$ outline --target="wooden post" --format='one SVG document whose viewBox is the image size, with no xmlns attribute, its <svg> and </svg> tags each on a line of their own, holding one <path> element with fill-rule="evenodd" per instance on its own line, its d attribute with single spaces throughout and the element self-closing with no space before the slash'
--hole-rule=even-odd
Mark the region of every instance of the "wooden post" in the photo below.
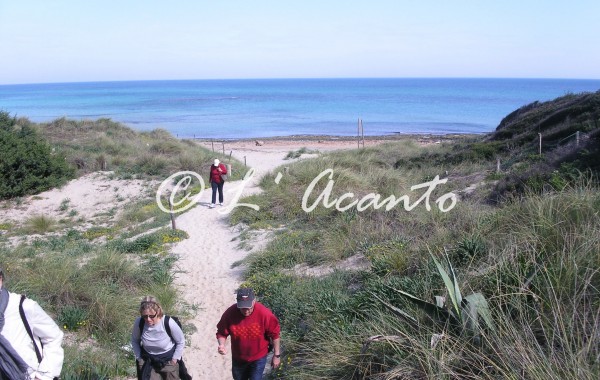
<svg viewBox="0 0 600 380">
<path fill-rule="evenodd" d="M 215 150 L 214 147 L 214 141 L 212 140 L 211 139 L 212 150 L 213 154 Z"/>
<path fill-rule="evenodd" d="M 246 156 L 244 156 L 244 166 L 246 167 L 247 166 L 246 161 Z"/>
<path fill-rule="evenodd" d="M 229 159 L 231 162 L 232 152 L 232 151 L 230 151 Z"/>
<path fill-rule="evenodd" d="M 222 154 L 225 155 L 224 144 L 224 142 L 222 142 Z"/>
<path fill-rule="evenodd" d="M 361 127 L 362 143 L 362 144 L 363 149 L 365 144 L 364 133 L 364 129 L 362 121 L 362 118 L 360 122 Z"/>
<path fill-rule="evenodd" d="M 360 148 L 360 119 L 359 117 L 357 124 L 357 147 Z"/>
<path fill-rule="evenodd" d="M 580 137 L 580 132 L 578 131 L 576 131 L 576 146 L 579 147 Z"/>
<path fill-rule="evenodd" d="M 542 151 L 542 134 L 540 133 L 538 133 L 539 137 L 539 154 L 541 157 Z"/>
<path fill-rule="evenodd" d="M 172 225 L 172 229 L 175 230 L 176 230 L 176 226 L 175 215 L 173 211 L 173 205 L 172 205 L 170 197 L 169 197 L 168 201 L 170 209 L 170 216 Z"/>
<path fill-rule="evenodd" d="M 231 178 L 232 172 L 232 165 L 230 164 L 225 165 L 227 166 L 227 171 L 229 178 Z"/>
<path fill-rule="evenodd" d="M 500 173 L 501 169 L 500 159 L 498 156 L 496 166 L 496 173 Z"/>
</svg>

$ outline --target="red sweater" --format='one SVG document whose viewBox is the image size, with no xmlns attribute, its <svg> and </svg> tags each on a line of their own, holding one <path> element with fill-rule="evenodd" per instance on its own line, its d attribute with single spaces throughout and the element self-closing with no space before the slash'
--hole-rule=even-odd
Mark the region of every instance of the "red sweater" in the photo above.
<svg viewBox="0 0 600 380">
<path fill-rule="evenodd" d="M 223 182 L 220 176 L 222 174 L 227 174 L 227 170 L 224 164 L 220 163 L 218 167 L 213 165 L 211 165 L 210 170 L 210 175 L 209 182 L 212 182 L 219 183 Z M 221 167 L 221 172 L 217 169 Z"/>
<path fill-rule="evenodd" d="M 226 338 L 231 335 L 231 350 L 233 359 L 248 362 L 255 361 L 267 355 L 268 351 L 269 339 L 278 339 L 280 336 L 280 326 L 277 317 L 266 307 L 256 301 L 254 310 L 250 316 L 244 317 L 240 312 L 235 304 L 230 307 L 225 311 L 217 325 L 217 338 Z"/>
</svg>

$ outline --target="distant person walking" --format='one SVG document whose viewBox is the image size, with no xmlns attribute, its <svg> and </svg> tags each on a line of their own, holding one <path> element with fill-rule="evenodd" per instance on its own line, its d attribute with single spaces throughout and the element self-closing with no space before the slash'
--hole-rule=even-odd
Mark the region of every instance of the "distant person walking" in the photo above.
<svg viewBox="0 0 600 380">
<path fill-rule="evenodd" d="M 64 357 L 62 345 L 63 333 L 51 317 L 34 301 L 18 294 L 8 292 L 4 286 L 4 273 L 0 267 L 0 379 L 13 380 L 48 380 L 57 379 L 61 373 Z"/>
<path fill-rule="evenodd" d="M 138 375 L 138 380 L 175 380 L 180 379 L 179 359 L 181 360 L 185 344 L 185 338 L 182 330 L 173 318 L 168 318 L 168 326 L 167 328 L 162 308 L 156 298 L 149 296 L 143 298 L 140 304 L 140 317 L 136 318 L 132 329 L 131 342 L 136 359 Z"/>
<path fill-rule="evenodd" d="M 219 159 L 214 159 L 214 161 L 210 168 L 210 172 L 209 179 L 211 185 L 212 191 L 212 199 L 210 207 L 214 208 L 216 204 L 216 196 L 218 190 L 219 200 L 219 205 L 223 207 L 223 187 L 227 174 L 227 169 L 224 164 L 220 163 Z"/>
<path fill-rule="evenodd" d="M 227 337 L 231 336 L 232 370 L 233 380 L 261 380 L 265 368 L 270 344 L 272 342 L 274 352 L 271 363 L 273 368 L 278 368 L 280 364 L 280 326 L 277 317 L 266 307 L 257 301 L 253 289 L 249 288 L 242 288 L 237 291 L 237 303 L 229 307 L 223 314 L 217 326 L 218 353 L 225 356 L 227 352 L 226 343 Z"/>
</svg>

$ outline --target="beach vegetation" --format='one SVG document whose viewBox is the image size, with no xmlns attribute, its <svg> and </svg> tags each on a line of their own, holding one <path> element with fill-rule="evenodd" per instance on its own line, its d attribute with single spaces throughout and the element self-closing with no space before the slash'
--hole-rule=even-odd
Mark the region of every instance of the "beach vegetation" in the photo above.
<svg viewBox="0 0 600 380">
<path fill-rule="evenodd" d="M 164 229 L 130 239 L 124 238 L 119 228 L 93 227 L 84 232 L 70 229 L 63 234 L 48 236 L 44 235 L 23 242 L 17 246 L 0 245 L 0 262 L 7 276 L 12 291 L 26 294 L 37 301 L 53 316 L 66 335 L 65 346 L 65 364 L 61 378 L 122 378 L 135 376 L 132 352 L 126 351 L 134 318 L 137 314 L 137 304 L 142 295 L 155 294 L 168 312 L 185 317 L 191 311 L 179 301 L 173 282 L 177 257 L 168 251 L 168 246 L 187 237 L 184 232 Z M 100 236 L 112 236 L 110 240 L 98 241 Z"/>
<path fill-rule="evenodd" d="M 63 212 L 68 210 L 70 202 L 70 199 L 68 198 L 64 198 L 61 202 L 61 203 L 59 207 L 59 211 L 63 211 Z"/>
<path fill-rule="evenodd" d="M 64 155 L 54 151 L 49 143 L 30 125 L 19 125 L 16 118 L 12 117 L 5 111 L 0 111 L 0 151 L 2 155 L 0 162 L 0 199 L 6 199 L 35 194 L 64 184 L 70 179 L 74 178 L 75 170 L 65 159 Z"/>
<path fill-rule="evenodd" d="M 242 167 L 241 163 L 235 159 L 218 152 L 213 152 L 191 141 L 178 139 L 165 130 L 161 129 L 139 132 L 106 118 L 94 120 L 76 120 L 60 118 L 47 123 L 34 123 L 23 117 L 18 119 L 7 119 L 18 127 L 34 131 L 48 141 L 49 149 L 56 155 L 60 155 L 65 163 L 76 169 L 76 176 L 96 171 L 113 171 L 118 178 L 130 179 L 135 177 L 164 179 L 176 172 L 186 170 L 196 171 L 208 181 L 208 170 L 214 158 L 218 158 L 223 162 L 231 164 L 235 167 Z M 231 179 L 241 179 L 244 173 L 233 171 Z"/>
<path fill-rule="evenodd" d="M 27 232 L 34 234 L 42 234 L 48 232 L 50 232 L 56 227 L 57 221 L 50 217 L 42 214 L 40 215 L 35 215 L 29 218 L 26 222 L 26 228 Z"/>
<path fill-rule="evenodd" d="M 316 154 L 320 152 L 303 147 L 299 149 L 294 151 L 289 151 L 284 158 L 284 160 L 301 158 L 300 157 L 304 154 Z"/>
</svg>

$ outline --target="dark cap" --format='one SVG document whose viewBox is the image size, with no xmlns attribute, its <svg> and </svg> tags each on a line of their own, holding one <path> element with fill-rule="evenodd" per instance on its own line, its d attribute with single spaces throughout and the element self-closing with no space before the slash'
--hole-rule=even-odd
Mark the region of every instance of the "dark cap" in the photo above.
<svg viewBox="0 0 600 380">
<path fill-rule="evenodd" d="M 255 299 L 255 295 L 253 289 L 251 288 L 242 288 L 238 290 L 237 295 L 237 307 L 240 308 L 251 308 Z"/>
</svg>

